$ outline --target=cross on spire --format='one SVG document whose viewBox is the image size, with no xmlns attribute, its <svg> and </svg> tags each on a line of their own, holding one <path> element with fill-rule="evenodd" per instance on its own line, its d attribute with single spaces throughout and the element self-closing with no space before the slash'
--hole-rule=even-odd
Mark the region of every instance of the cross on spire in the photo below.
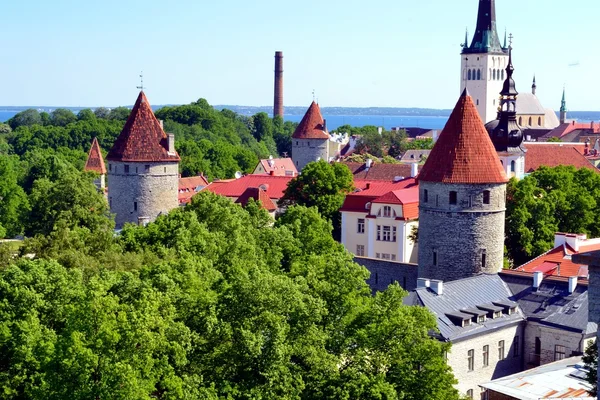
<svg viewBox="0 0 600 400">
<path fill-rule="evenodd" d="M 141 71 L 139 76 L 140 78 L 141 83 L 139 87 L 138 85 L 136 88 L 141 90 L 142 92 L 145 88 L 143 82 L 143 71 Z"/>
<path fill-rule="evenodd" d="M 513 38 L 514 38 L 513 34 L 511 32 L 509 35 L 509 47 L 512 47 Z"/>
</svg>

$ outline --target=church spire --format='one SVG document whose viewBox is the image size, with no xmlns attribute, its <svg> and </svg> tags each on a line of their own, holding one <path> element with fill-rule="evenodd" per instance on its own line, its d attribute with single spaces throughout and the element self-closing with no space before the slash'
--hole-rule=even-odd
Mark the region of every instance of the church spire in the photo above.
<svg viewBox="0 0 600 400">
<path fill-rule="evenodd" d="M 536 86 L 536 80 L 535 73 L 533 77 L 532 90 L 532 94 L 535 95 L 536 93 L 537 84 Z"/>
<path fill-rule="evenodd" d="M 506 54 L 506 48 L 501 45 L 496 26 L 495 4 L 495 0 L 480 0 L 478 12 L 476 29 L 470 46 L 463 47 L 463 53 L 485 53 Z"/>
<path fill-rule="evenodd" d="M 562 124 L 566 122 L 567 112 L 566 102 L 565 91 L 565 87 L 563 87 L 563 91 L 561 103 L 560 112 L 560 123 Z"/>
</svg>

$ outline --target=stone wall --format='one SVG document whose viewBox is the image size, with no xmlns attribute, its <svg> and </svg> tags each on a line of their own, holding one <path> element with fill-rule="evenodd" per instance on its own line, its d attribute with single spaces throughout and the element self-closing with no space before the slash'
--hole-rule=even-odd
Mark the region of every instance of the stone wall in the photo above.
<svg viewBox="0 0 600 400">
<path fill-rule="evenodd" d="M 486 185 L 467 185 L 420 182 L 419 227 L 419 251 L 418 255 L 419 265 L 419 277 L 449 281 L 469 277 L 482 273 L 496 273 L 502 269 L 503 263 L 504 230 L 506 186 L 502 184 Z M 454 191 L 458 194 L 456 204 L 450 204 L 450 191 Z M 483 203 L 484 191 L 489 191 L 490 195 L 489 205 Z"/>
<path fill-rule="evenodd" d="M 307 163 L 316 161 L 320 159 L 327 161 L 329 160 L 329 152 L 328 139 L 296 139 L 292 138 L 292 159 L 299 173 Z"/>
<path fill-rule="evenodd" d="M 151 163 L 117 162 L 109 161 L 109 180 L 108 196 L 111 213 L 115 214 L 116 229 L 120 229 L 126 222 L 137 223 L 145 223 L 154 221 L 159 214 L 166 213 L 173 209 L 178 207 L 178 183 L 179 179 L 177 162 Z M 125 173 L 126 165 L 129 171 Z"/>
<path fill-rule="evenodd" d="M 384 291 L 391 283 L 396 282 L 406 290 L 410 291 L 416 289 L 417 273 L 417 265 L 389 261 L 363 257 L 354 257 L 354 261 L 368 269 L 371 274 L 367 282 L 373 291 Z"/>
<path fill-rule="evenodd" d="M 477 385 L 522 371 L 523 339 L 523 323 L 519 324 L 511 326 L 458 342 L 453 343 L 448 356 L 448 363 L 451 367 L 456 378 L 459 382 L 456 386 L 463 396 L 469 390 L 473 390 L 474 398 L 480 398 L 481 388 Z M 483 349 L 484 345 L 489 345 L 489 366 L 483 366 Z M 470 349 L 474 350 L 474 369 L 469 372 L 468 363 L 468 353 Z M 504 340 L 504 360 L 499 360 L 499 343 Z M 519 348 L 515 356 L 514 340 L 518 336 Z"/>
<path fill-rule="evenodd" d="M 546 364 L 556 361 L 555 356 L 556 345 L 564 346 L 566 358 L 583 353 L 589 341 L 594 340 L 594 335 L 587 336 L 581 333 L 568 331 L 564 329 L 556 328 L 530 321 L 525 328 L 525 341 L 524 345 L 525 367 L 527 369 Z M 540 339 L 541 348 L 540 349 L 540 354 L 536 354 L 535 347 L 536 337 Z"/>
</svg>

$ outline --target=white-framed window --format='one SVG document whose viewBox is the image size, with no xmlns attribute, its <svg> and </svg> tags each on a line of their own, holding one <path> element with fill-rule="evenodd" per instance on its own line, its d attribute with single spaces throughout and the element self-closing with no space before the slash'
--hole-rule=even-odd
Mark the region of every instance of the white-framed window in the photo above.
<svg viewBox="0 0 600 400">
<path fill-rule="evenodd" d="M 362 234 L 365 232 L 365 219 L 361 219 L 363 218 L 359 219 L 358 218 L 357 225 L 357 233 Z"/>
<path fill-rule="evenodd" d="M 485 367 L 489 366 L 489 345 L 484 345 L 483 348 L 483 366 Z"/>
<path fill-rule="evenodd" d="M 376 237 L 377 241 L 396 242 L 397 238 L 396 237 L 397 228 L 394 226 L 387 226 L 377 225 L 377 233 Z"/>
<path fill-rule="evenodd" d="M 498 358 L 500 361 L 505 359 L 505 342 L 506 341 L 502 340 L 498 342 Z"/>
<path fill-rule="evenodd" d="M 566 356 L 566 347 L 561 345 L 555 345 L 555 353 L 554 360 L 556 361 L 564 359 Z"/>
<path fill-rule="evenodd" d="M 376 253 L 375 257 L 378 259 L 382 258 L 381 257 L 381 254 L 380 253 Z"/>
<path fill-rule="evenodd" d="M 389 206 L 384 206 L 383 209 L 383 216 L 388 218 L 391 217 L 391 207 Z"/>
<path fill-rule="evenodd" d="M 365 251 L 364 246 L 365 245 L 357 245 L 356 254 L 358 256 L 364 256 Z"/>
<path fill-rule="evenodd" d="M 390 260 L 391 258 L 390 254 L 386 253 L 382 253 L 381 256 L 382 259 L 385 260 Z"/>
<path fill-rule="evenodd" d="M 473 371 L 474 369 L 474 349 L 470 349 L 472 350 L 468 350 L 468 371 Z"/>
<path fill-rule="evenodd" d="M 469 389 L 467 392 L 467 396 L 469 399 L 473 399 L 474 398 L 474 394 L 473 389 Z"/>
</svg>

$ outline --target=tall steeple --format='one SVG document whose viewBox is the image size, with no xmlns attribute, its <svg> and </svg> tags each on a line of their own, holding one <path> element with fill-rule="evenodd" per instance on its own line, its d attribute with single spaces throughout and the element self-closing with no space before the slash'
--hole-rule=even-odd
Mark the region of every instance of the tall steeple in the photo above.
<svg viewBox="0 0 600 400">
<path fill-rule="evenodd" d="M 566 102 L 565 93 L 565 87 L 563 87 L 563 91 L 561 103 L 560 114 L 560 123 L 562 124 L 566 122 L 567 112 Z"/>
<path fill-rule="evenodd" d="M 534 74 L 533 78 L 532 89 L 532 94 L 535 95 L 536 93 L 536 89 L 537 87 L 536 82 L 536 78 Z"/>
<path fill-rule="evenodd" d="M 506 76 L 500 96 L 500 104 L 497 119 L 486 124 L 486 128 L 497 152 L 508 152 L 510 148 L 514 149 L 521 145 L 523 138 L 522 131 L 516 120 L 516 105 L 518 93 L 516 87 L 513 77 L 514 69 L 512 62 L 512 47 L 509 47 L 509 55 L 508 64 L 505 70 Z"/>
<path fill-rule="evenodd" d="M 465 46 L 463 49 L 463 54 L 470 53 L 486 53 L 505 54 L 507 50 L 506 48 L 502 46 L 497 32 L 495 8 L 495 0 L 480 0 L 479 5 L 476 29 L 470 46 Z"/>
</svg>

